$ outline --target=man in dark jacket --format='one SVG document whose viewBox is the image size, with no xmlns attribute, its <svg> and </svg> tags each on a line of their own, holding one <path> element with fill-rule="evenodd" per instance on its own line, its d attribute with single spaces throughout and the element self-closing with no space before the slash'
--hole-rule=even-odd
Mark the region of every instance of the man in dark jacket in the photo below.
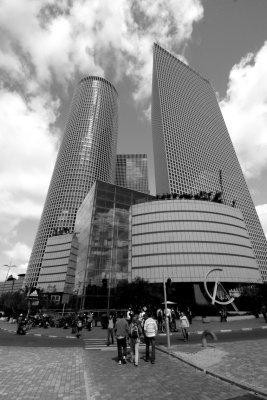
<svg viewBox="0 0 267 400">
<path fill-rule="evenodd" d="M 118 355 L 118 364 L 126 364 L 127 346 L 127 338 L 129 334 L 129 325 L 125 318 L 124 317 L 123 313 L 121 312 L 117 321 L 116 322 L 114 331 L 117 339 Z"/>
</svg>

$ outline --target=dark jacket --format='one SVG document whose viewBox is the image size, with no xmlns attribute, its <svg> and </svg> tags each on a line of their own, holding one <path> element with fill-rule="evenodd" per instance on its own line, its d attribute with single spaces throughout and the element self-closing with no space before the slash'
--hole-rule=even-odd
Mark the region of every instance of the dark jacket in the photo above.
<svg viewBox="0 0 267 400">
<path fill-rule="evenodd" d="M 128 337 L 129 331 L 129 325 L 125 318 L 119 318 L 116 322 L 114 332 L 115 330 L 115 334 L 118 338 L 122 337 L 120 338 Z"/>
</svg>

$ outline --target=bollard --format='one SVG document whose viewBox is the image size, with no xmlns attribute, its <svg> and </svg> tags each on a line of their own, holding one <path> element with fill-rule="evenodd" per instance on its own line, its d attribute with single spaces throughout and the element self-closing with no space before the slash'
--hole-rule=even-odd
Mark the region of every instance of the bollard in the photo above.
<svg viewBox="0 0 267 400">
<path fill-rule="evenodd" d="M 208 336 L 212 338 L 214 340 L 212 341 L 217 341 L 217 337 L 214 332 L 207 330 L 205 330 L 202 334 L 201 338 L 202 342 L 202 347 L 207 347 L 207 338 Z"/>
</svg>

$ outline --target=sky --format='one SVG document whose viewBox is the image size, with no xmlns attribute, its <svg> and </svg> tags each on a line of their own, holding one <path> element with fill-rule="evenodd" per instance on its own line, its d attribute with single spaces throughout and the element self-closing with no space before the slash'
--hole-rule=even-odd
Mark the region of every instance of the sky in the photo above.
<svg viewBox="0 0 267 400">
<path fill-rule="evenodd" d="M 26 271 L 61 139 L 63 134 L 74 88 L 78 81 L 86 75 L 98 75 L 110 80 L 118 91 L 120 99 L 118 153 L 148 153 L 151 194 L 155 194 L 150 113 L 152 75 L 152 48 L 155 41 L 209 80 L 213 86 L 264 231 L 267 236 L 267 188 L 266 183 L 267 161 L 267 0 L 45 0 L 0 0 L 0 181 L 0 281 L 6 280 L 8 271 L 15 276 Z"/>
</svg>

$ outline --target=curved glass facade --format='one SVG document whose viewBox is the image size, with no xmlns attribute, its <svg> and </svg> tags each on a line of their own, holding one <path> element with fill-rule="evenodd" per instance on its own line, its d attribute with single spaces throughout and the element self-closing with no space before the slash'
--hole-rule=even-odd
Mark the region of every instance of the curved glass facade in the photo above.
<svg viewBox="0 0 267 400">
<path fill-rule="evenodd" d="M 90 189 L 95 180 L 99 179 L 108 182 L 113 182 L 115 178 L 116 153 L 118 130 L 118 93 L 112 84 L 103 78 L 91 76 L 82 79 L 78 84 L 74 94 L 70 111 L 63 138 L 59 151 L 44 207 L 25 278 L 25 285 L 33 286 L 37 284 L 39 274 L 45 249 L 47 238 L 55 233 L 55 229 L 64 229 L 72 233 L 74 228 L 76 213 Z"/>
</svg>

